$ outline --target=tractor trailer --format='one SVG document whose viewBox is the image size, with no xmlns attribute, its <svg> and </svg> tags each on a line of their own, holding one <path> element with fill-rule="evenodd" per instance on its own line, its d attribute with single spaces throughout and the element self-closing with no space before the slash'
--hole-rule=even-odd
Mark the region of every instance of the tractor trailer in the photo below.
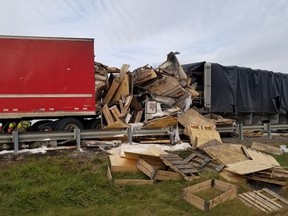
<svg viewBox="0 0 288 216">
<path fill-rule="evenodd" d="M 54 129 L 63 130 L 77 128 L 84 129 L 84 118 L 95 117 L 96 108 L 95 104 L 95 86 L 94 63 L 94 43 L 93 39 L 86 39 L 35 37 L 26 37 L 0 36 L 0 120 L 3 129 L 7 128 L 11 121 L 18 122 L 27 119 L 59 119 L 53 123 Z M 40 124 L 49 123 L 49 120 L 39 121 Z"/>
<path fill-rule="evenodd" d="M 244 124 L 261 124 L 264 122 L 269 122 L 272 124 L 287 124 L 288 122 L 287 116 L 288 112 L 288 74 L 280 73 L 275 73 L 271 71 L 261 70 L 254 70 L 249 68 L 234 66 L 223 66 L 216 63 L 200 62 L 198 63 L 186 64 L 182 66 L 187 75 L 192 77 L 193 81 L 197 86 L 196 90 L 200 93 L 200 97 L 193 101 L 195 106 L 196 106 L 204 113 L 214 113 L 219 114 L 225 117 L 233 118 Z"/>
</svg>

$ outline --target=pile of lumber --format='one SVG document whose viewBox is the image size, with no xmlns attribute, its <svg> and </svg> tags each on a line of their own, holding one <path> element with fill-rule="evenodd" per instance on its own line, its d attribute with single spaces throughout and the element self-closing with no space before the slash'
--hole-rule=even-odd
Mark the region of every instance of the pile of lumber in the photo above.
<svg viewBox="0 0 288 216">
<path fill-rule="evenodd" d="M 119 69 L 107 66 L 100 63 L 95 63 L 95 84 L 97 108 L 102 118 L 102 123 L 101 128 L 113 129 L 114 128 L 127 128 L 136 123 L 146 129 L 151 129 L 168 128 L 179 124 L 185 128 L 186 135 L 188 135 L 193 143 L 194 147 L 210 139 L 219 139 L 220 136 L 216 133 L 215 125 L 235 124 L 233 120 L 225 119 L 215 115 L 210 115 L 205 117 L 201 115 L 195 110 L 191 110 L 193 100 L 199 96 L 199 93 L 195 90 L 197 83 L 193 82 L 193 78 L 186 75 L 181 65 L 172 51 L 167 57 L 167 60 L 157 68 L 152 68 L 147 65 L 136 69 L 131 72 L 129 70 L 129 65 L 125 64 Z M 203 133 L 210 134 L 209 137 L 203 140 Z M 194 115 L 188 118 L 192 121 L 183 121 L 183 119 L 190 115 Z M 199 121 L 205 121 L 205 124 Z M 211 119 L 210 123 L 208 119 Z"/>
</svg>

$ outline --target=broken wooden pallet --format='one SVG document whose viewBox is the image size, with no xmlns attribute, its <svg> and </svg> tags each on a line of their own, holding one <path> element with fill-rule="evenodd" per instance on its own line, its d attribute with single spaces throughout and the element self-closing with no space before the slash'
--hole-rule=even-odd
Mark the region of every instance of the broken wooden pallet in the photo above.
<svg viewBox="0 0 288 216">
<path fill-rule="evenodd" d="M 198 170 L 191 164 L 187 163 L 187 161 L 183 160 L 179 155 L 170 153 L 171 154 L 164 154 L 160 155 L 161 160 L 174 171 L 179 173 L 183 176 L 186 181 L 189 181 L 199 177 L 198 172 Z"/>
<path fill-rule="evenodd" d="M 264 188 L 264 189 L 256 191 L 243 193 L 244 194 L 239 194 L 239 197 L 245 204 L 258 210 L 267 213 L 277 211 L 287 207 L 288 205 L 288 200 L 274 192 L 266 188 Z"/>
<path fill-rule="evenodd" d="M 247 179 L 249 179 L 257 181 L 265 182 L 279 185 L 284 186 L 288 185 L 288 170 L 283 167 L 273 167 L 273 168 L 257 172 L 254 173 L 246 176 Z"/>
<path fill-rule="evenodd" d="M 203 169 L 214 170 L 218 172 L 220 172 L 225 166 L 226 165 L 217 162 L 211 158 L 198 152 L 194 152 L 185 159 L 184 158 L 185 163 L 189 163 L 198 169 Z"/>
</svg>

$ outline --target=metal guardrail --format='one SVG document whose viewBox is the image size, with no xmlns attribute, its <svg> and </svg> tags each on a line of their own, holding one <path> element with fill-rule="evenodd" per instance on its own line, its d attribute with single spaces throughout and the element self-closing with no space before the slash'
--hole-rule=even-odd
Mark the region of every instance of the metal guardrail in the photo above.
<svg viewBox="0 0 288 216">
<path fill-rule="evenodd" d="M 80 141 L 82 140 L 102 138 L 122 137 L 127 136 L 128 138 L 128 142 L 132 144 L 133 137 L 150 136 L 160 136 L 169 135 L 172 145 L 174 142 L 174 136 L 176 128 L 172 127 L 168 129 L 139 129 L 139 130 L 130 128 L 124 129 L 113 129 L 105 130 L 107 129 L 89 130 L 81 130 L 77 129 L 71 132 L 67 131 L 40 132 L 32 132 L 18 133 L 18 131 L 13 131 L 12 134 L 4 133 L 0 134 L 0 144 L 9 143 L 14 143 L 14 153 L 17 154 L 19 147 L 19 143 L 43 141 L 75 140 L 77 144 L 77 149 L 80 150 Z M 243 131 L 258 131 L 267 132 L 267 136 L 272 139 L 272 131 L 277 130 L 288 130 L 288 125 L 271 125 L 270 123 L 266 123 L 263 125 L 249 125 L 243 126 L 241 123 L 236 126 L 227 126 L 216 127 L 217 131 L 221 133 L 228 132 L 236 132 L 239 134 L 239 138 L 243 141 Z M 183 134 L 183 127 L 178 129 L 179 134 Z"/>
</svg>

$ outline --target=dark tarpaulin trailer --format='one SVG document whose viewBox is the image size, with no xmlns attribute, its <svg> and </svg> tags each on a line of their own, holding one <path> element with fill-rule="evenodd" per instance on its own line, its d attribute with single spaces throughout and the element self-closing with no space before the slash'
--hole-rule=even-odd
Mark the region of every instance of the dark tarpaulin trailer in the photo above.
<svg viewBox="0 0 288 216">
<path fill-rule="evenodd" d="M 211 63 L 211 93 L 210 110 L 217 113 L 221 112 L 240 113 L 277 113 L 286 115 L 288 108 L 288 74 L 279 73 L 275 73 L 271 71 L 261 70 L 256 70 L 249 68 L 234 66 L 225 66 L 215 63 Z M 182 66 L 187 75 L 192 76 L 196 72 L 203 72 L 203 77 L 204 75 L 205 62 L 200 62 L 198 63 L 186 64 Z"/>
</svg>

